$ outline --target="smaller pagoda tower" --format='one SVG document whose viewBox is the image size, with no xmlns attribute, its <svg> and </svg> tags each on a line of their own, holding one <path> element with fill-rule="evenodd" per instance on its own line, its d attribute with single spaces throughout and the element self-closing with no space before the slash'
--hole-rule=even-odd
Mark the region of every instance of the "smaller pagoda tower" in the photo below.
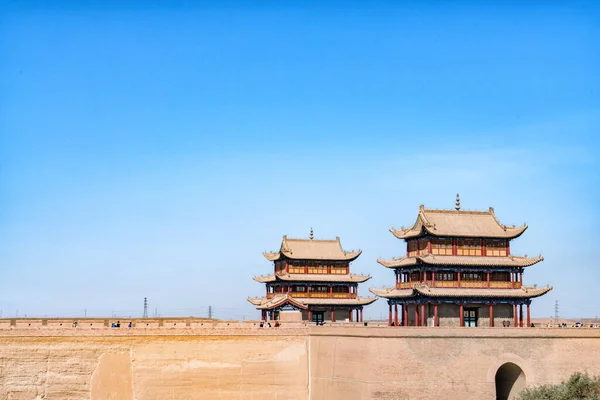
<svg viewBox="0 0 600 400">
<path fill-rule="evenodd" d="M 253 278 L 258 282 L 266 284 L 266 297 L 247 298 L 262 314 L 262 320 L 279 320 L 281 311 L 301 311 L 302 320 L 320 323 L 327 321 L 362 321 L 362 313 L 363 307 L 376 301 L 376 297 L 358 297 L 358 284 L 369 280 L 371 275 L 358 275 L 350 273 L 350 263 L 359 257 L 361 251 L 347 251 L 342 248 L 339 237 L 334 240 L 315 240 L 311 227 L 309 239 L 293 239 L 283 236 L 279 251 L 263 253 L 264 257 L 273 263 L 273 274 Z"/>
</svg>

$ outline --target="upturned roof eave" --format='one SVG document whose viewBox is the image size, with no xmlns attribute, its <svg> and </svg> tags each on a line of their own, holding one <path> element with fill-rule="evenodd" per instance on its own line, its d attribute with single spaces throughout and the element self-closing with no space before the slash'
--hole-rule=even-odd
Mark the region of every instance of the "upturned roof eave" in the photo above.
<svg viewBox="0 0 600 400">
<path fill-rule="evenodd" d="M 412 227 L 404 229 L 397 230 L 393 228 L 389 230 L 396 238 L 405 240 L 422 236 L 426 234 L 437 237 L 464 238 L 478 238 L 501 239 L 507 239 L 511 240 L 520 236 L 528 228 L 527 223 L 520 227 L 511 227 L 500 223 L 495 215 L 494 209 L 491 206 L 488 211 L 451 210 L 427 209 L 420 205 L 418 217 Z M 488 233 L 484 234 L 480 233 L 473 234 L 465 233 L 461 234 L 450 232 L 437 231 L 435 225 L 431 223 L 427 216 L 428 213 L 437 213 L 461 215 L 467 216 L 470 215 L 487 215 L 492 218 L 496 226 L 500 229 L 500 233 Z"/>
<path fill-rule="evenodd" d="M 534 265 L 544 260 L 541 255 L 533 258 L 528 258 L 525 256 L 504 256 L 500 257 L 492 256 L 456 256 L 434 255 L 430 253 L 424 255 L 398 258 L 390 260 L 377 259 L 378 263 L 387 268 L 392 269 L 407 267 L 411 267 L 419 264 L 475 267 L 503 267 L 522 268 Z M 447 257 L 453 257 L 449 260 Z"/>
<path fill-rule="evenodd" d="M 463 288 L 433 288 L 433 292 L 427 285 L 416 285 L 411 289 L 381 288 L 383 289 L 371 288 L 369 289 L 372 293 L 379 297 L 390 299 L 407 298 L 481 298 L 500 299 L 504 298 L 509 299 L 530 299 L 542 296 L 553 289 L 550 285 L 542 288 L 532 287 L 525 287 L 518 289 L 485 289 Z"/>
</svg>

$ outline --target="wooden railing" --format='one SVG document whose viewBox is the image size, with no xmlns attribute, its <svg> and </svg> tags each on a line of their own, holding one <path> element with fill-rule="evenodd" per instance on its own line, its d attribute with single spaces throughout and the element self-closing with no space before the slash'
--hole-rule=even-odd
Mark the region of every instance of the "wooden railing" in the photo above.
<svg viewBox="0 0 600 400">
<path fill-rule="evenodd" d="M 502 288 L 511 289 L 514 284 L 510 282 L 504 282 L 490 281 L 490 288 Z"/>
<path fill-rule="evenodd" d="M 303 298 L 336 298 L 349 299 L 356 298 L 356 293 L 345 293 L 335 292 L 331 293 L 325 292 L 289 292 L 290 296 L 294 297 Z"/>
<path fill-rule="evenodd" d="M 434 287 L 449 288 L 458 288 L 458 281 L 435 281 L 433 285 Z"/>
<path fill-rule="evenodd" d="M 459 286 L 459 281 L 433 281 L 429 280 L 424 282 L 401 282 L 396 285 L 396 289 L 406 289 L 411 288 L 417 285 L 425 284 L 430 287 L 443 288 L 488 288 L 488 281 L 461 281 Z M 508 289 L 512 288 L 516 289 L 521 288 L 521 282 L 505 282 L 489 281 L 489 288 L 499 289 L 503 288 Z"/>
<path fill-rule="evenodd" d="M 486 288 L 489 286 L 488 285 L 486 281 L 461 281 L 460 287 L 463 288 Z"/>
</svg>

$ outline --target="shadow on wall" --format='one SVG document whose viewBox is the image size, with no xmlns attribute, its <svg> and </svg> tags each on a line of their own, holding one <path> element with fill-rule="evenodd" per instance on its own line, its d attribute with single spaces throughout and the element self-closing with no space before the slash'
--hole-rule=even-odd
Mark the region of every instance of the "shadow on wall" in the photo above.
<svg viewBox="0 0 600 400">
<path fill-rule="evenodd" d="M 514 363 L 509 362 L 502 365 L 495 374 L 496 398 L 498 400 L 514 400 L 519 393 L 523 390 L 526 384 L 526 378 L 522 369 Z"/>
</svg>

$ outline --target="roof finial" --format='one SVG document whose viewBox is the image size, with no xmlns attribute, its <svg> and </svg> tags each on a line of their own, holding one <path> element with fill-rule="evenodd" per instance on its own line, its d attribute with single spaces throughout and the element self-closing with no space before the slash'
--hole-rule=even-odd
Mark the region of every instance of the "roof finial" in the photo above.
<svg viewBox="0 0 600 400">
<path fill-rule="evenodd" d="M 313 240 L 314 239 L 313 230 L 311 226 L 310 231 L 310 240 Z"/>
<path fill-rule="evenodd" d="M 458 193 L 457 192 L 456 199 L 456 205 L 455 207 L 458 212 L 460 209 L 460 198 Z"/>
</svg>

